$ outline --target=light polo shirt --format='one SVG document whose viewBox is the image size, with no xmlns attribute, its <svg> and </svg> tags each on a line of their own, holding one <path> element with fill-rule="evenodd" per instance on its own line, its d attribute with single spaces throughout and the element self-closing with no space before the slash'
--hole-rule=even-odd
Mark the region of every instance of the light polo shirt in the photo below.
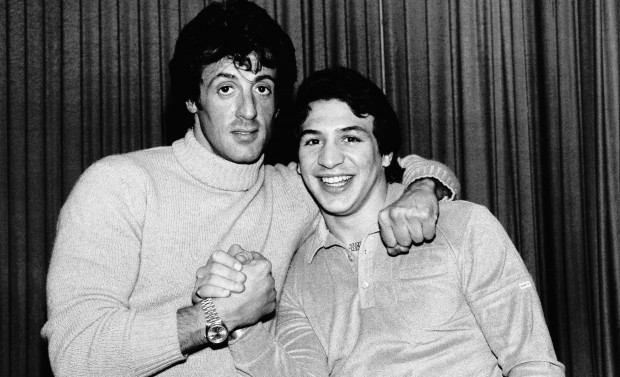
<svg viewBox="0 0 620 377">
<path fill-rule="evenodd" d="M 357 266 L 351 263 L 347 246 L 330 234 L 321 218 L 314 234 L 296 254 L 289 270 L 277 312 L 275 340 L 267 332 L 251 331 L 231 348 L 237 368 L 254 376 L 282 375 L 287 376 L 499 376 L 503 374 L 513 376 L 564 376 L 564 367 L 556 358 L 533 281 L 514 246 L 497 220 L 483 207 L 465 201 L 441 202 L 436 239 L 410 250 L 409 254 L 391 257 L 382 243 L 378 227 L 374 227 L 363 239 L 357 255 Z M 393 183 L 388 190 L 386 205 L 400 197 L 404 187 Z"/>
</svg>

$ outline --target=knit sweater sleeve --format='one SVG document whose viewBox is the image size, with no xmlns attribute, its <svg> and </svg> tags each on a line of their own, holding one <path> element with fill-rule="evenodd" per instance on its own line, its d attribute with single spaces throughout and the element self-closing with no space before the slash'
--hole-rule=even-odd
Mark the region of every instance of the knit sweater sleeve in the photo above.
<svg viewBox="0 0 620 377">
<path fill-rule="evenodd" d="M 328 366 L 327 355 L 308 318 L 305 313 L 297 288 L 297 284 L 305 279 L 299 277 L 304 275 L 298 268 L 303 268 L 302 256 L 303 252 L 299 251 L 294 258 L 285 282 L 282 294 L 277 310 L 277 323 L 275 336 L 260 324 L 253 327 L 239 340 L 230 346 L 235 365 L 241 375 L 247 375 L 255 377 L 285 376 L 294 377 L 319 377 L 328 376 Z"/>
<path fill-rule="evenodd" d="M 150 375 L 174 363 L 184 360 L 179 347 L 176 323 L 176 312 L 151 308 L 148 312 L 133 309 L 129 301 L 139 273 L 141 236 L 146 204 L 145 183 L 138 168 L 118 157 L 104 159 L 90 167 L 82 176 L 71 193 L 60 214 L 56 238 L 47 280 L 48 320 L 41 333 L 48 339 L 51 364 L 55 375 Z"/>
<path fill-rule="evenodd" d="M 466 226 L 464 241 L 461 250 L 461 278 L 465 296 L 479 326 L 504 373 L 510 376 L 564 376 L 564 366 L 557 360 L 545 321 L 540 302 L 534 283 L 520 256 L 498 220 L 485 207 L 473 205 Z"/>
<path fill-rule="evenodd" d="M 450 192 L 450 197 L 447 199 L 454 200 L 459 197 L 461 188 L 458 179 L 450 168 L 438 161 L 426 159 L 417 155 L 409 155 L 399 159 L 399 164 L 405 169 L 402 182 L 403 184 L 408 185 L 417 180 L 425 178 L 434 178 L 445 186 Z"/>
</svg>

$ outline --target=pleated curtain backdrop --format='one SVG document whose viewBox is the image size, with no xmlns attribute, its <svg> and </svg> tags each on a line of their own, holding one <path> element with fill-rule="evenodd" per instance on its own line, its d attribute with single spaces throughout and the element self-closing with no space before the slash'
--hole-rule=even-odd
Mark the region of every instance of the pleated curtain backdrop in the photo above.
<svg viewBox="0 0 620 377">
<path fill-rule="evenodd" d="M 257 0 L 289 32 L 297 50 L 299 78 L 327 66 L 346 65 L 361 71 L 384 89 L 404 124 L 402 154 L 413 153 L 445 162 L 454 169 L 463 185 L 463 198 L 488 206 L 505 226 L 535 278 L 558 357 L 567 367 L 567 376 L 620 376 L 620 115 L 620 4 L 615 0 L 345 0 Z M 51 376 L 46 345 L 38 333 L 46 319 L 45 280 L 59 210 L 82 170 L 103 156 L 169 143 L 178 134 L 170 104 L 168 65 L 180 28 L 210 1 L 158 0 L 0 0 L 0 345 L 0 375 Z"/>
</svg>

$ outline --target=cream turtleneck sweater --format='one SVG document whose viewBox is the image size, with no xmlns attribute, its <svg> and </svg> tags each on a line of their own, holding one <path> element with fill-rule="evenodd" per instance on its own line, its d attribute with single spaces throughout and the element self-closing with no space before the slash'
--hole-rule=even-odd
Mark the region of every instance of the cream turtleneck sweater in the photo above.
<svg viewBox="0 0 620 377">
<path fill-rule="evenodd" d="M 190 306 L 197 268 L 205 264 L 215 249 L 227 250 L 233 242 L 246 249 L 260 252 L 271 261 L 277 290 L 279 294 L 293 253 L 312 230 L 318 211 L 297 173 L 281 165 L 263 165 L 262 160 L 250 165 L 235 164 L 216 156 L 201 146 L 191 131 L 171 146 L 106 157 L 93 165 L 81 176 L 61 211 L 48 277 L 48 320 L 41 333 L 48 339 L 51 363 L 56 375 L 147 375 L 162 371 L 160 375 L 181 376 L 236 376 L 229 348 L 214 350 L 207 348 L 186 357 L 181 354 L 177 334 L 176 309 Z M 410 168 L 406 174 L 410 181 L 418 177 L 435 176 L 456 192 L 458 185 L 454 176 L 440 164 L 412 156 L 402 161 Z"/>
</svg>

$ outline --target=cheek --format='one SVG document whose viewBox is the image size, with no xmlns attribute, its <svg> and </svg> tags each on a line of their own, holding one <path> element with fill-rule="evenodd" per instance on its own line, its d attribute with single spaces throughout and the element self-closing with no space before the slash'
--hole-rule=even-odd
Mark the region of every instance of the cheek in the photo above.
<svg viewBox="0 0 620 377">
<path fill-rule="evenodd" d="M 264 100 L 258 102 L 259 104 L 260 112 L 264 118 L 272 118 L 275 114 L 275 105 L 274 101 L 270 100 Z"/>
<path fill-rule="evenodd" d="M 298 168 L 304 179 L 309 176 L 312 172 L 312 168 L 314 159 L 311 152 L 300 150 L 298 154 L 299 159 L 299 163 Z"/>
</svg>

